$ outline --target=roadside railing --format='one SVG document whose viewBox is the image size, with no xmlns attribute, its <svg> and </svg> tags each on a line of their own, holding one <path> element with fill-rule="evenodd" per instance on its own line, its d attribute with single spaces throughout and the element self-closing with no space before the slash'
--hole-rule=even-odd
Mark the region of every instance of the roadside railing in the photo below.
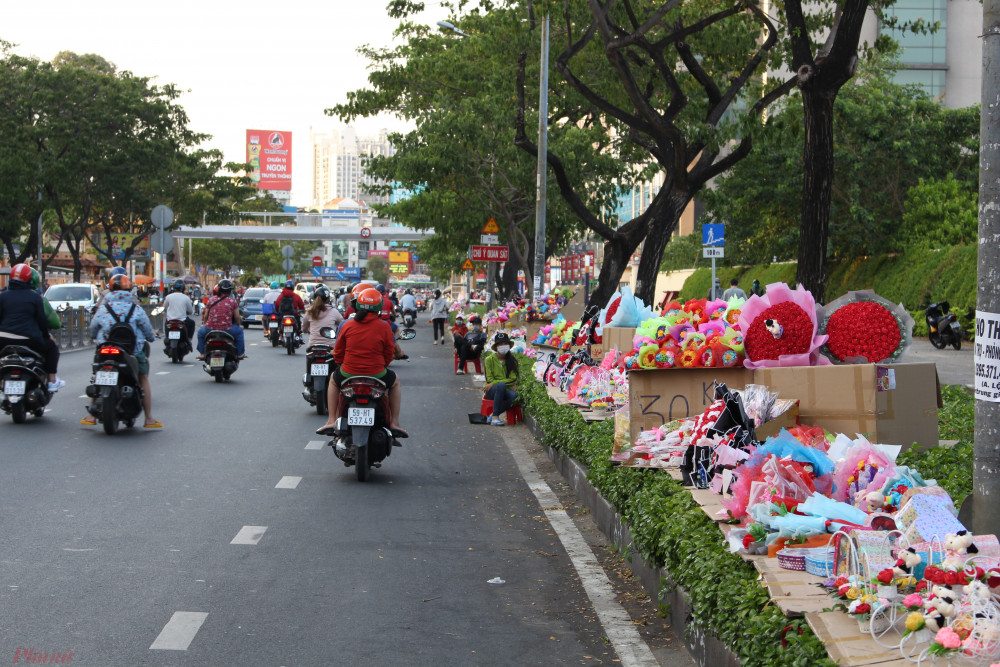
<svg viewBox="0 0 1000 667">
<path fill-rule="evenodd" d="M 89 331 L 89 326 L 93 315 L 89 309 L 80 308 L 57 311 L 62 325 L 60 329 L 52 331 L 61 350 L 74 349 L 91 346 L 92 342 Z M 162 331 L 163 325 L 163 306 L 144 304 L 140 306 L 145 310 L 150 319 L 154 331 Z"/>
</svg>

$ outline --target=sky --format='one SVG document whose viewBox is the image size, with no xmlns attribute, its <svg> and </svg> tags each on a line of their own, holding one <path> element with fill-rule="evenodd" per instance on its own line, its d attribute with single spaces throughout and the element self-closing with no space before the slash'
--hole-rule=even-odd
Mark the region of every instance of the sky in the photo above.
<svg viewBox="0 0 1000 667">
<path fill-rule="evenodd" d="M 389 46 L 397 21 L 385 15 L 386 0 L 330 0 L 326 3 L 294 0 L 263 2 L 256 0 L 175 0 L 155 3 L 132 0 L 39 0 L 32 2 L 5 3 L 0 39 L 15 44 L 14 53 L 50 61 L 58 52 L 95 53 L 136 75 L 154 77 L 158 84 L 174 83 L 184 92 L 179 101 L 189 116 L 191 129 L 213 135 L 204 146 L 223 150 L 227 161 L 245 162 L 245 133 L 247 129 L 292 131 L 292 205 L 309 205 L 312 174 L 310 132 L 328 132 L 343 125 L 338 118 L 325 116 L 323 110 L 346 100 L 346 92 L 367 86 L 367 60 L 355 52 L 360 45 Z M 362 134 L 375 133 L 379 128 L 404 129 L 407 125 L 392 117 L 358 120 L 351 124 Z M 447 17 L 437 3 L 429 2 L 421 20 L 428 24 Z"/>
</svg>

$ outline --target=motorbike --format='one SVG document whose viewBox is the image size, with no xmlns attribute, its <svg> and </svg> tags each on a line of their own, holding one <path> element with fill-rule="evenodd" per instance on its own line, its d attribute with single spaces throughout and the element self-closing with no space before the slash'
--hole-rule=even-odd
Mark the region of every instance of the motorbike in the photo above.
<svg viewBox="0 0 1000 667">
<path fill-rule="evenodd" d="M 307 365 L 309 372 L 304 374 L 303 381 L 305 388 L 302 394 L 304 399 L 316 408 L 317 414 L 324 416 L 327 412 L 327 389 L 330 377 L 335 369 L 335 364 L 333 360 L 333 344 L 314 344 L 307 349 Z"/>
<path fill-rule="evenodd" d="M 411 328 L 415 325 L 416 319 L 416 313 L 412 310 L 407 309 L 403 311 L 403 326 L 406 328 Z"/>
<path fill-rule="evenodd" d="M 235 341 L 232 335 L 226 331 L 214 330 L 208 332 L 206 336 L 205 359 L 203 366 L 204 371 L 214 377 L 217 383 L 228 381 L 233 373 L 238 369 L 239 363 Z"/>
<path fill-rule="evenodd" d="M 117 432 L 119 420 L 128 428 L 134 427 L 135 420 L 142 410 L 143 391 L 138 380 L 138 365 L 135 357 L 119 346 L 112 343 L 105 343 L 97 348 L 92 366 L 93 373 L 90 384 L 85 391 L 86 395 L 94 400 L 86 409 L 98 421 L 102 423 L 105 433 L 112 436 Z"/>
<path fill-rule="evenodd" d="M 287 354 L 291 355 L 295 353 L 296 348 L 302 344 L 297 332 L 298 315 L 279 315 L 277 335 L 280 344 L 286 348 Z M 272 337 L 272 345 L 274 345 L 274 340 Z"/>
<path fill-rule="evenodd" d="M 928 335 L 930 343 L 937 349 L 942 349 L 951 344 L 955 350 L 961 350 L 963 332 L 956 315 L 950 312 L 950 304 L 946 302 L 937 302 L 929 305 L 925 310 L 925 318 L 928 328 Z"/>
<path fill-rule="evenodd" d="M 357 479 L 362 482 L 368 480 L 371 467 L 380 468 L 382 461 L 390 455 L 392 448 L 400 445 L 388 426 L 388 389 L 380 379 L 364 376 L 356 376 L 344 380 L 340 388 L 341 416 L 337 423 L 336 436 L 328 443 L 333 449 L 335 455 L 348 467 L 354 465 Z M 396 340 L 409 340 L 415 337 L 416 331 L 412 329 L 402 329 L 397 333 Z M 327 336 L 325 327 L 320 334 Z"/>
<path fill-rule="evenodd" d="M 18 424 L 24 423 L 29 412 L 39 418 L 43 416 L 45 407 L 50 401 L 53 395 L 48 390 L 47 374 L 45 370 L 42 356 L 28 347 L 17 345 L 7 345 L 0 350 L 0 392 L 3 398 L 0 407 L 4 412 L 11 415 L 14 422 Z"/>
<path fill-rule="evenodd" d="M 281 342 L 278 334 L 279 326 L 279 315 L 272 313 L 270 314 L 262 315 L 264 332 L 265 338 L 271 341 L 272 347 L 278 346 Z"/>
<path fill-rule="evenodd" d="M 185 321 L 176 319 L 172 320 L 168 320 L 165 326 L 166 332 L 166 336 L 164 342 L 164 353 L 171 358 L 173 363 L 181 363 L 186 355 L 192 352 L 191 341 L 187 334 L 187 329 Z"/>
</svg>

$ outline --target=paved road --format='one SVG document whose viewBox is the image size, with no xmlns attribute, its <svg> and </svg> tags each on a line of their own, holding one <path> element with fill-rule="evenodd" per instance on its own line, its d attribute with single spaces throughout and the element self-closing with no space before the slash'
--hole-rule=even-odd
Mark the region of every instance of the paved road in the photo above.
<svg viewBox="0 0 1000 667">
<path fill-rule="evenodd" d="M 151 363 L 154 415 L 167 425 L 163 431 L 132 430 L 108 437 L 100 429 L 80 427 L 90 355 L 84 352 L 65 354 L 60 374 L 69 381 L 44 418 L 18 426 L 0 413 L 0 610 L 0 662 L 12 662 L 20 649 L 72 655 L 73 665 L 320 665 L 609 664 L 619 656 L 549 518 L 552 508 L 540 507 L 513 457 L 510 442 L 517 430 L 468 425 L 465 413 L 477 411 L 480 395 L 470 379 L 453 376 L 449 348 L 433 347 L 425 329 L 407 347 L 413 359 L 396 369 L 404 389 L 403 423 L 414 436 L 362 485 L 312 432 L 322 421 L 300 396 L 304 357 L 261 346 L 258 329 L 248 333 L 250 355 L 229 384 L 217 385 L 196 364 L 171 365 L 157 347 Z M 650 604 L 636 605 L 637 586 L 611 576 L 618 594 L 647 627 L 643 633 L 659 664 L 692 664 Z M 614 554 L 587 526 L 586 511 L 570 512 L 600 560 L 609 564 Z M 550 485 L 560 485 L 533 444 L 526 445 Z M 572 508 L 574 499 L 557 487 L 563 505 Z"/>
<path fill-rule="evenodd" d="M 942 350 L 935 349 L 927 339 L 914 339 L 910 347 L 900 360 L 904 362 L 932 362 L 937 365 L 938 375 L 941 384 L 948 385 L 963 385 L 972 388 L 974 371 L 973 358 L 973 343 L 966 341 L 963 345 L 961 350 L 956 351 L 950 346 Z"/>
</svg>

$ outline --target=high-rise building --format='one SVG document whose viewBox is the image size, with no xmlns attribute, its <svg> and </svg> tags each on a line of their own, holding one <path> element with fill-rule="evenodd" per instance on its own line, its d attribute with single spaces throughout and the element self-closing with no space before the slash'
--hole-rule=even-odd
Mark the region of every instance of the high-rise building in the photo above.
<svg viewBox="0 0 1000 667">
<path fill-rule="evenodd" d="M 382 129 L 375 136 L 359 137 L 353 128 L 347 127 L 327 133 L 311 133 L 313 151 L 313 185 L 311 207 L 318 208 L 331 199 L 348 198 L 372 204 L 386 203 L 389 197 L 368 193 L 365 188 L 377 182 L 364 172 L 365 163 L 373 156 L 391 156 L 396 152 L 388 139 L 388 130 Z"/>
</svg>

